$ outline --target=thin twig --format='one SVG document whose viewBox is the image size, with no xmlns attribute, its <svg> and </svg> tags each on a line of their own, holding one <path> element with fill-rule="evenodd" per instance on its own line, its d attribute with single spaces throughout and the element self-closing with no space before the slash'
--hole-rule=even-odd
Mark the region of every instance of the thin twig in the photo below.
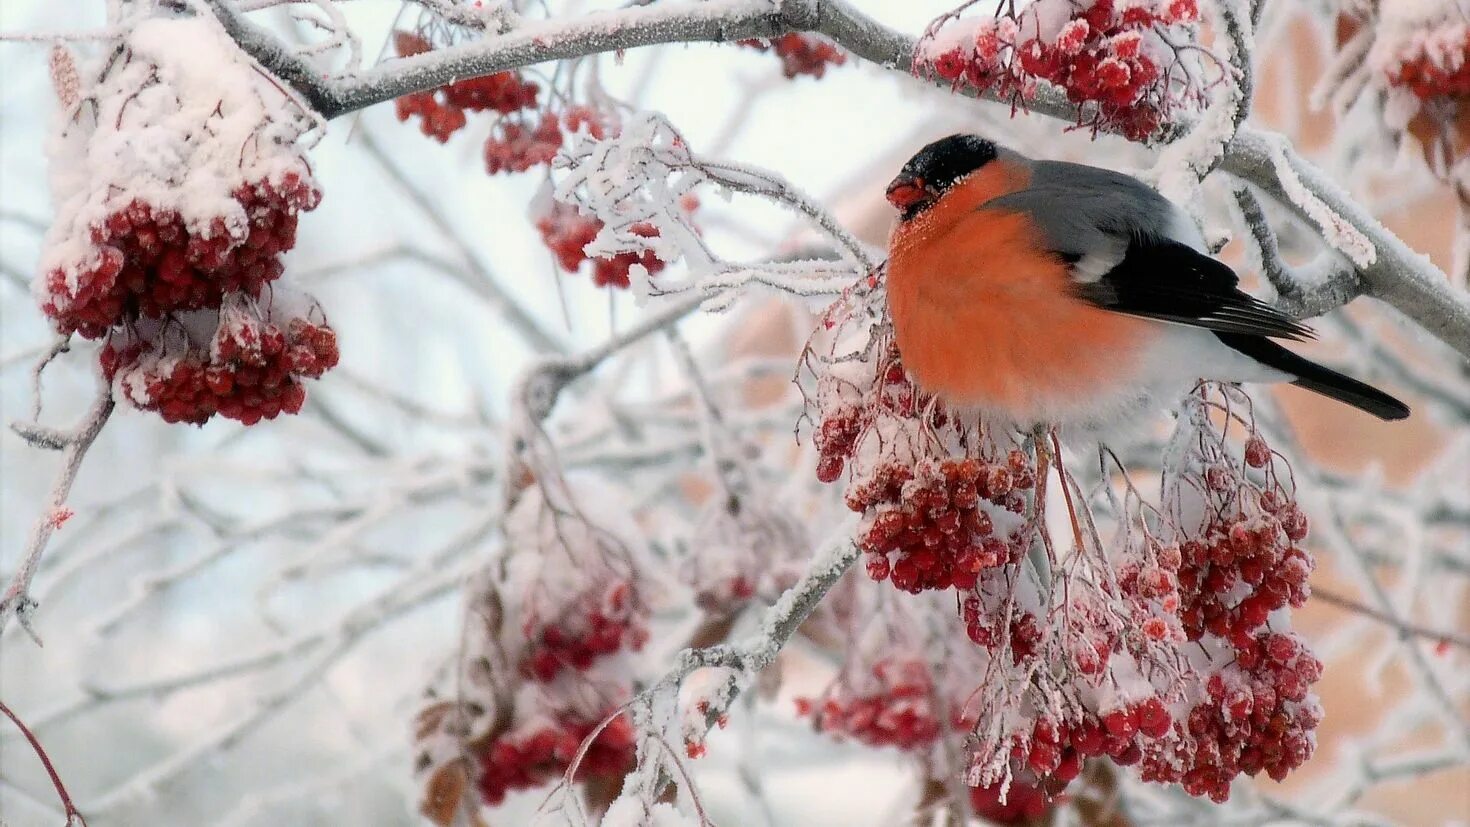
<svg viewBox="0 0 1470 827">
<path fill-rule="evenodd" d="M 36 736 L 4 702 L 0 700 L 0 710 L 18 729 L 27 740 L 48 774 L 64 809 L 68 827 L 74 823 L 78 823 L 83 827 L 88 827 L 85 818 L 75 806 L 49 756 Z"/>
<path fill-rule="evenodd" d="M 1315 600 L 1362 615 L 1394 628 L 1403 636 L 1414 636 L 1463 649 L 1470 650 L 1470 637 L 1448 631 L 1434 629 L 1415 624 L 1393 616 L 1353 599 L 1315 586 L 1312 590 L 1312 596 Z"/>
<path fill-rule="evenodd" d="M 0 601 L 0 635 L 13 615 L 38 645 L 42 642 L 30 622 L 30 615 L 38 605 L 29 594 L 29 587 L 51 535 L 70 515 L 65 504 L 84 458 L 110 416 L 115 406 L 110 387 L 104 386 L 91 410 L 81 423 L 66 434 L 52 434 L 64 450 L 62 468 L 54 484 L 46 509 L 36 520 L 18 570 L 12 577 Z"/>
</svg>

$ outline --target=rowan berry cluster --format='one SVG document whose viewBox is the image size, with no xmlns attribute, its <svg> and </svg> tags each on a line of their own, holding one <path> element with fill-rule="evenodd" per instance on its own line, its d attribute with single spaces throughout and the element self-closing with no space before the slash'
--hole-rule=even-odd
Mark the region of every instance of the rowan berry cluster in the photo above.
<svg viewBox="0 0 1470 827">
<path fill-rule="evenodd" d="M 1168 70 L 1177 57 L 1158 33 L 1167 29 L 1195 24 L 1199 16 L 1196 0 L 1156 0 L 1121 2 L 1114 0 L 1042 0 L 1024 8 L 974 22 L 958 20 L 930 34 L 915 65 L 957 86 L 965 85 L 979 91 L 992 91 L 1019 101 L 1033 95 L 1036 82 L 1045 81 L 1063 89 L 1073 104 L 1096 104 L 1091 123 L 1095 128 L 1116 129 L 1135 141 L 1152 136 L 1175 103 L 1194 94 L 1194 90 L 1176 88 Z"/>
<path fill-rule="evenodd" d="M 1163 503 L 1146 511 L 1131 486 L 1112 541 L 1104 540 L 1078 488 L 1069 489 L 1070 549 L 1042 530 L 1037 457 L 1067 486 L 1059 444 L 996 447 L 984 421 L 947 412 L 910 383 L 880 323 L 850 359 L 833 359 L 817 383 L 817 474 L 825 482 L 848 476 L 847 505 L 865 515 L 856 537 L 872 579 L 890 580 L 903 591 L 957 588 L 960 620 L 987 684 L 967 695 L 949 686 L 944 704 L 958 698 L 979 734 L 967 763 L 969 783 L 982 790 L 1020 780 L 1046 800 L 1063 792 L 1089 757 L 1138 768 L 1147 780 L 1181 784 L 1192 794 L 1222 799 L 1234 776 L 1265 771 L 1278 779 L 1310 756 L 1319 711 L 1309 692 L 1322 667 L 1299 640 L 1285 633 L 1286 610 L 1306 600 L 1312 560 L 1299 545 L 1308 530 L 1281 459 L 1242 414 L 1239 392 L 1208 385 L 1186 400 L 1173 445 L 1184 446 L 1164 470 Z M 804 712 L 825 717 L 824 727 L 871 742 L 916 747 L 912 731 L 934 739 L 942 729 L 914 711 L 921 696 L 935 694 L 917 680 L 893 686 L 847 680 L 826 704 L 807 702 Z M 1214 421 L 1223 410 L 1230 425 L 1223 430 Z M 1025 809 L 1024 796 L 1005 805 Z"/>
<path fill-rule="evenodd" d="M 231 214 L 185 222 L 178 211 L 137 198 L 117 207 L 88 229 L 89 251 L 76 266 L 55 266 L 46 273 L 41 307 L 62 333 L 76 332 L 87 338 L 100 338 L 113 328 L 139 317 L 161 318 L 176 311 L 219 307 L 224 295 L 239 293 L 253 297 L 284 272 L 279 256 L 294 247 L 299 212 L 315 209 L 321 196 L 303 166 L 235 189 Z"/>
<path fill-rule="evenodd" d="M 1387 60 L 1386 73 L 1390 85 L 1407 88 L 1422 100 L 1446 98 L 1462 98 L 1470 95 L 1470 23 L 1450 23 L 1427 31 L 1420 31 L 1398 48 L 1392 58 Z"/>
<path fill-rule="evenodd" d="M 1036 654 L 1042 635 L 1035 615 L 1025 609 L 1012 612 L 1008 624 L 1003 610 L 989 605 L 998 582 L 997 578 L 986 578 L 987 582 L 978 587 L 976 592 L 966 596 L 961 605 L 961 615 L 968 638 L 974 643 L 994 652 L 1003 649 L 1008 649 L 1014 662 L 1018 663 Z M 1007 560 L 1007 564 L 1018 562 L 1019 558 L 1014 561 Z"/>
<path fill-rule="evenodd" d="M 648 639 L 648 609 L 638 590 L 629 554 L 637 530 L 627 526 L 611 528 L 595 524 L 573 508 L 570 491 L 555 490 L 549 494 L 538 484 L 525 490 L 506 521 L 508 574 L 513 584 L 500 586 L 507 618 L 500 646 L 514 654 L 512 666 L 526 679 L 548 684 L 564 673 L 581 675 L 620 652 L 639 651 Z M 598 495 L 610 502 L 617 499 L 600 489 Z"/>
<path fill-rule="evenodd" d="M 618 491 L 584 475 L 549 475 L 551 484 L 528 472 L 516 483 L 512 504 L 503 521 L 505 551 L 470 580 L 452 700 L 437 700 L 421 710 L 415 736 L 417 766 L 426 787 L 421 809 L 435 824 L 448 824 L 465 808 L 500 805 L 510 791 L 546 786 L 567 777 L 621 779 L 635 764 L 635 729 L 623 707 L 634 695 L 639 661 L 631 653 L 646 642 L 649 608 L 638 595 L 643 552 L 635 545 L 638 534 Z"/>
<path fill-rule="evenodd" d="M 1045 819 L 1052 806 L 1052 797 L 1035 784 L 1021 778 L 1013 777 L 1008 787 L 998 784 L 969 787 L 971 809 L 988 823 L 1012 825 L 1039 823 Z"/>
<path fill-rule="evenodd" d="M 572 765 L 584 741 L 598 728 L 604 718 L 585 718 L 569 714 L 529 730 L 501 735 L 483 746 L 476 755 L 479 773 L 476 786 L 485 804 L 495 806 L 503 802 L 509 791 L 539 787 L 561 778 Z M 620 778 L 633 768 L 635 761 L 635 730 L 627 714 L 615 716 L 590 742 L 573 775 L 573 780 L 585 780 L 592 777 Z"/>
<path fill-rule="evenodd" d="M 1241 653 L 1249 650 L 1254 634 L 1265 625 L 1272 612 L 1287 606 L 1302 607 L 1310 593 L 1307 581 L 1314 564 L 1308 554 L 1294 543 L 1306 537 L 1306 519 L 1294 503 L 1278 505 L 1280 497 L 1262 497 L 1273 510 L 1252 516 L 1239 515 L 1212 520 L 1202 539 L 1185 541 L 1181 547 L 1183 563 L 1178 574 L 1182 603 L 1181 618 L 1186 634 L 1194 641 L 1207 634 L 1231 642 Z"/>
<path fill-rule="evenodd" d="M 926 662 L 909 658 L 888 657 L 873 663 L 869 680 L 841 683 L 821 699 L 797 698 L 796 705 L 798 714 L 812 719 L 818 730 L 876 747 L 895 747 L 904 751 L 924 752 L 937 741 L 948 717 L 935 707 L 938 696 L 930 678 L 930 670 Z"/>
<path fill-rule="evenodd" d="M 1011 774 L 1031 779 L 1050 796 L 1060 793 L 1079 773 L 1086 758 L 1105 757 L 1120 766 L 1132 766 L 1143 760 L 1147 746 L 1151 741 L 1168 735 L 1175 724 L 1168 707 L 1158 696 L 1117 705 L 1102 714 L 1087 712 L 1073 720 L 1062 722 L 1047 716 L 1038 717 L 1028 732 L 1012 736 L 1009 758 Z"/>
<path fill-rule="evenodd" d="M 736 506 L 724 497 L 712 502 L 703 514 L 689 540 L 690 553 L 683 566 L 682 579 L 694 588 L 696 605 L 715 616 L 731 616 L 757 598 L 773 602 L 800 578 L 810 546 L 805 528 L 783 507 L 767 500 L 757 491 L 742 492 Z"/>
<path fill-rule="evenodd" d="M 513 70 L 484 76 L 459 80 L 433 90 L 408 94 L 394 101 L 399 121 L 419 118 L 422 133 L 443 143 L 468 124 L 467 112 L 492 112 L 497 116 L 483 147 L 483 156 L 488 174 L 523 172 L 550 164 L 569 134 L 584 130 L 598 139 L 617 128 L 609 115 L 584 105 L 574 105 L 558 111 L 539 102 L 540 87 Z M 398 56 L 407 57 L 432 51 L 433 45 L 422 33 L 399 31 L 393 36 Z"/>
<path fill-rule="evenodd" d="M 624 581 L 608 585 L 596 584 L 584 591 L 553 620 L 529 616 L 523 624 L 523 632 L 528 643 L 522 654 L 519 668 L 524 677 L 549 683 L 564 669 L 586 672 L 598 658 L 624 650 L 637 651 L 647 642 L 648 632 L 644 619 L 634 601 L 630 584 Z"/>
<path fill-rule="evenodd" d="M 1323 714 L 1309 687 L 1321 677 L 1322 665 L 1299 638 L 1291 634 L 1267 633 L 1256 639 L 1256 664 L 1248 668 L 1237 661 L 1207 678 L 1205 696 L 1175 725 L 1175 737 L 1146 749 L 1141 769 L 1143 780 L 1181 784 L 1189 794 L 1223 802 L 1229 797 L 1230 783 L 1238 774 L 1255 775 L 1263 771 L 1278 782 L 1310 757 L 1315 747 L 1315 730 Z"/>
<path fill-rule="evenodd" d="M 577 273 L 585 262 L 592 261 L 592 281 L 595 286 L 625 289 L 631 285 L 630 271 L 634 265 L 641 267 L 651 276 L 664 269 L 665 263 L 650 250 L 622 252 L 612 256 L 589 257 L 584 250 L 603 230 L 605 224 L 596 218 L 583 214 L 576 206 L 560 202 L 552 202 L 549 208 L 534 220 L 545 244 L 552 252 L 561 268 L 568 273 Z M 644 238 L 655 238 L 659 236 L 658 229 L 644 221 L 630 227 L 631 234 Z"/>
<path fill-rule="evenodd" d="M 815 434 L 818 479 L 828 483 L 837 480 L 851 463 L 851 478 L 844 498 L 848 507 L 864 516 L 857 540 L 866 555 L 866 570 L 874 580 L 887 580 L 905 592 L 973 588 L 982 571 L 1015 562 L 1024 551 L 1019 515 L 1025 510 L 1025 492 L 1035 485 L 1035 466 L 1023 451 L 1012 449 L 1005 453 L 971 443 L 956 455 L 914 449 L 936 429 L 961 438 L 960 428 L 935 401 L 922 396 L 909 379 L 895 351 L 889 351 L 875 389 L 856 398 L 836 386 L 824 394 L 837 402 L 823 406 L 823 416 Z"/>
<path fill-rule="evenodd" d="M 790 33 L 769 41 L 756 39 L 739 41 L 740 45 L 763 51 L 773 50 L 781 60 L 783 75 L 789 80 L 803 74 L 818 78 L 822 78 L 829 66 L 839 66 L 846 63 L 846 55 L 831 40 L 819 35 L 803 33 Z"/>
<path fill-rule="evenodd" d="M 488 174 L 503 172 L 524 172 L 541 165 L 549 165 L 563 144 L 563 133 L 559 116 L 545 111 L 535 123 L 505 119 L 498 122 L 484 146 L 484 158 Z"/>
<path fill-rule="evenodd" d="M 235 298 L 220 312 L 212 341 L 201 345 L 191 341 L 186 322 L 173 322 L 150 337 L 137 336 L 140 325 L 111 336 L 98 355 L 104 377 L 120 389 L 121 396 L 140 410 L 157 411 L 166 422 L 202 424 L 217 414 L 247 425 L 300 411 L 306 397 L 302 379 L 317 378 L 337 364 L 339 356 L 335 334 L 325 322 L 315 323 L 303 317 L 291 317 L 284 328 L 262 317 L 256 302 Z"/>
<path fill-rule="evenodd" d="M 466 112 L 493 111 L 503 116 L 538 107 L 539 87 L 534 83 L 523 80 L 518 72 L 506 71 L 481 77 L 458 80 L 437 89 L 405 95 L 395 99 L 395 111 L 400 122 L 418 117 L 423 134 L 443 143 L 468 123 Z M 395 51 L 402 58 L 430 52 L 433 47 L 427 38 L 417 32 L 395 31 L 394 36 Z"/>
<path fill-rule="evenodd" d="M 167 421 L 201 424 L 217 413 L 247 424 L 300 410 L 306 394 L 300 380 L 318 377 L 338 361 L 335 338 L 314 302 L 267 296 L 267 288 L 283 274 L 281 256 L 295 246 L 299 214 L 316 208 L 322 196 L 296 143 L 306 122 L 279 90 L 248 64 L 210 59 L 213 48 L 230 55 L 238 50 L 212 19 L 151 19 L 130 30 L 127 46 L 84 83 L 71 64 L 57 93 L 90 101 L 57 135 L 52 191 L 59 208 L 35 286 L 39 304 L 61 333 L 108 339 L 98 357 L 121 397 L 141 409 L 156 411 Z M 177 42 L 197 44 L 193 50 L 177 50 Z"/>
</svg>

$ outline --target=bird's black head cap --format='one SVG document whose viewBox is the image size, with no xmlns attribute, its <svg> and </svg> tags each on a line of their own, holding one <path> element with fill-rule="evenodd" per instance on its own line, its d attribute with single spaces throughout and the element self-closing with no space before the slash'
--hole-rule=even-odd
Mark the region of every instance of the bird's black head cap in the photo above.
<svg viewBox="0 0 1470 827">
<path fill-rule="evenodd" d="M 956 134 L 930 143 L 909 159 L 887 190 L 888 200 L 901 210 L 905 219 L 910 218 L 932 205 L 941 196 L 957 183 L 997 158 L 999 153 L 994 142 L 973 134 Z"/>
</svg>

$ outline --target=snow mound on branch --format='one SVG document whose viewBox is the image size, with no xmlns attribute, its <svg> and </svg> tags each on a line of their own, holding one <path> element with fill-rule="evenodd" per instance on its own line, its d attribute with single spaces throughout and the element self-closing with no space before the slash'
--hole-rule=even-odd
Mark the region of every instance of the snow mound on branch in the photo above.
<svg viewBox="0 0 1470 827">
<path fill-rule="evenodd" d="M 233 195 L 243 185 L 279 184 L 289 172 L 309 181 L 309 171 L 294 145 L 312 123 L 278 84 L 258 71 L 212 16 L 200 15 L 188 19 L 158 18 L 141 21 L 124 36 L 118 46 L 88 68 L 79 103 L 63 110 L 56 134 L 47 147 L 52 193 L 58 214 L 48 234 L 39 273 L 60 267 L 72 273 L 97 256 L 90 235 L 109 216 L 136 201 L 150 205 L 157 212 L 176 212 L 190 233 L 209 238 L 221 219 L 230 238 L 241 241 L 250 231 L 248 212 Z M 37 280 L 37 291 L 45 289 L 45 280 Z"/>
<path fill-rule="evenodd" d="M 601 821 L 601 827 L 696 827 L 701 823 L 696 819 L 682 814 L 672 805 L 665 803 L 656 803 L 646 812 L 641 802 L 630 798 L 618 798 L 608 810 Z"/>
</svg>

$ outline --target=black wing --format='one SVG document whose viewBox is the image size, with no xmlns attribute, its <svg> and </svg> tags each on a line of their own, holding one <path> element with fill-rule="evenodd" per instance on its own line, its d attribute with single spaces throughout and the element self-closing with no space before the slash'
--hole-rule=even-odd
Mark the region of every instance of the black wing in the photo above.
<svg viewBox="0 0 1470 827">
<path fill-rule="evenodd" d="M 1299 340 L 1314 338 L 1313 330 L 1238 289 L 1238 277 L 1230 267 L 1182 243 L 1162 238 L 1133 238 L 1122 260 L 1098 280 L 1074 283 L 1075 294 L 1097 306 L 1117 312 L 1193 326 L 1219 332 Z"/>
</svg>

